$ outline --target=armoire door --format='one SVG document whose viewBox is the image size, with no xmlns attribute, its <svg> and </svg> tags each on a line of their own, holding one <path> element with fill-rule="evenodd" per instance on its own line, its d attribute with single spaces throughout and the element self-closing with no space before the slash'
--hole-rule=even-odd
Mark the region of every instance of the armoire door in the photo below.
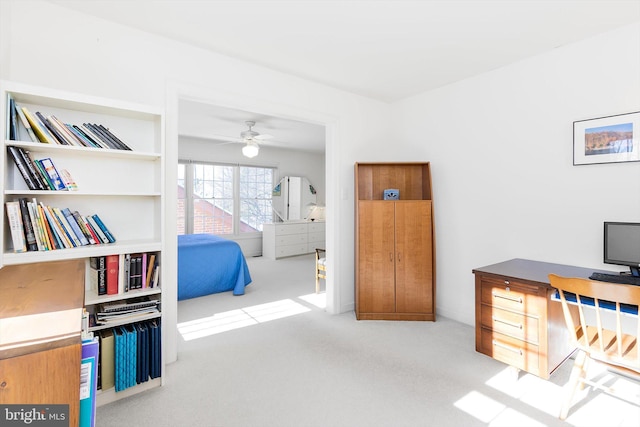
<svg viewBox="0 0 640 427">
<path fill-rule="evenodd" d="M 394 223 L 394 203 L 386 201 L 358 201 L 358 266 L 357 297 L 358 311 L 362 313 L 395 313 L 395 278 Z"/>
<path fill-rule="evenodd" d="M 433 281 L 431 201 L 423 200 L 417 201 L 400 201 L 395 203 L 395 220 L 396 264 L 395 270 L 396 284 L 396 313 L 433 313 L 432 286 Z"/>
</svg>

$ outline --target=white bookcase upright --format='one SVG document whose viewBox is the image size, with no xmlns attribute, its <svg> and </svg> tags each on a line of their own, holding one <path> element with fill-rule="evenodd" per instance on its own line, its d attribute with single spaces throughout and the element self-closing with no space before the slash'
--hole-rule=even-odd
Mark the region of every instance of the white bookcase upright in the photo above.
<svg viewBox="0 0 640 427">
<path fill-rule="evenodd" d="M 89 257 L 152 252 L 162 259 L 165 202 L 163 194 L 165 141 L 163 112 L 159 108 L 64 92 L 2 80 L 0 84 L 0 132 L 4 146 L 0 153 L 2 200 L 3 213 L 0 222 L 0 268 L 8 265 L 42 263 L 70 259 L 84 259 L 87 271 L 85 283 L 85 306 L 89 309 L 102 302 L 124 300 L 145 294 L 162 301 L 162 263 L 160 262 L 159 287 L 100 297 L 88 284 Z M 116 243 L 80 246 L 74 248 L 14 253 L 5 207 L 5 202 L 17 200 L 22 197 L 34 198 L 46 205 L 78 211 L 82 215 L 98 214 L 116 238 Z M 9 97 L 33 113 L 40 111 L 44 116 L 53 115 L 65 123 L 81 124 L 87 122 L 101 124 L 113 130 L 132 150 L 103 149 L 35 142 L 28 140 L 9 140 Z M 50 157 L 58 168 L 67 169 L 77 184 L 77 191 L 30 190 L 7 152 L 7 146 L 23 147 L 36 159 Z M 162 362 L 162 376 L 117 393 L 112 389 L 98 392 L 98 405 L 106 403 L 161 384 L 165 372 Z M 155 316 L 162 323 L 162 313 Z"/>
</svg>

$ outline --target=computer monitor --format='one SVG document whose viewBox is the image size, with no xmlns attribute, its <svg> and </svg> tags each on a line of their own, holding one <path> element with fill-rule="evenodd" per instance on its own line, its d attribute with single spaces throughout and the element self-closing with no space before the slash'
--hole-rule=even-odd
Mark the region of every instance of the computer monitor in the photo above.
<svg viewBox="0 0 640 427">
<path fill-rule="evenodd" d="M 620 222 L 604 222 L 604 263 L 608 264 L 629 266 L 633 276 L 640 276 L 640 223 Z"/>
</svg>

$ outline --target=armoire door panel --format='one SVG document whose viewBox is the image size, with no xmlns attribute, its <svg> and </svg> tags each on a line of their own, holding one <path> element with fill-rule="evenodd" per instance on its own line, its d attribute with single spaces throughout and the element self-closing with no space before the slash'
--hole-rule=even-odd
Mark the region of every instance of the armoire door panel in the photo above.
<svg viewBox="0 0 640 427">
<path fill-rule="evenodd" d="M 394 210 L 393 203 L 387 203 L 379 201 L 360 201 L 358 212 L 359 227 L 367 232 L 359 233 L 358 240 L 359 253 L 358 274 L 359 287 L 357 303 L 360 311 L 374 313 L 387 313 L 395 311 L 395 287 L 394 278 L 395 262 L 394 239 Z"/>
<path fill-rule="evenodd" d="M 430 313 L 432 309 L 432 282 L 433 278 L 432 257 L 431 201 L 400 201 L 395 203 L 395 218 L 396 264 L 396 311 L 400 313 Z"/>
</svg>

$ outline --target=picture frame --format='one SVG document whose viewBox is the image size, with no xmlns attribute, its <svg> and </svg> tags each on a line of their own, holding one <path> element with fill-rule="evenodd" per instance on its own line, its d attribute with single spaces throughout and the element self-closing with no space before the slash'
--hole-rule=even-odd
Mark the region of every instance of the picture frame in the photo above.
<svg viewBox="0 0 640 427">
<path fill-rule="evenodd" d="M 573 165 L 581 165 L 640 161 L 640 112 L 635 112 L 577 121 L 573 121 Z"/>
</svg>

